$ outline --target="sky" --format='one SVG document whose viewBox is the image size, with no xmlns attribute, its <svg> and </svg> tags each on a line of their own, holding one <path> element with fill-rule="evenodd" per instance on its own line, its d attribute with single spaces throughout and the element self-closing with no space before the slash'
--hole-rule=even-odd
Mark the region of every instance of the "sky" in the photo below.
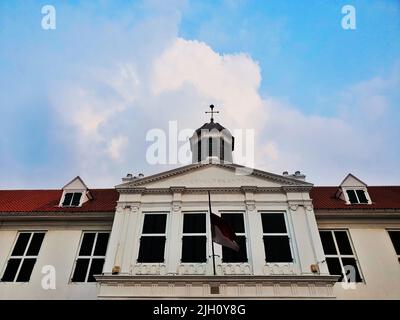
<svg viewBox="0 0 400 320">
<path fill-rule="evenodd" d="M 243 0 L 207 1 L 107 1 L 3 0 L 0 6 L 0 189 L 59 189 L 78 174 L 89 187 L 114 187 L 127 173 L 148 175 L 183 165 L 175 162 L 152 164 L 146 155 L 153 142 L 146 138 L 151 130 L 160 129 L 170 138 L 169 123 L 176 123 L 179 131 L 191 132 L 210 119 L 205 113 L 211 103 L 220 111 L 215 120 L 232 131 L 249 129 L 254 131 L 254 167 L 273 173 L 301 171 L 309 182 L 319 185 L 338 185 L 349 172 L 353 173 L 368 185 L 398 185 L 400 181 L 400 0 L 344 1 L 247 1 Z M 341 12 L 344 5 L 353 5 L 356 20 L 355 29 L 343 29 L 342 20 L 347 14 Z M 41 22 L 48 12 L 41 9 L 46 5 L 53 5 L 56 14 L 55 29 L 44 29 Z M 186 137 L 178 145 L 187 147 Z M 172 153 L 169 142 L 166 150 Z"/>
</svg>

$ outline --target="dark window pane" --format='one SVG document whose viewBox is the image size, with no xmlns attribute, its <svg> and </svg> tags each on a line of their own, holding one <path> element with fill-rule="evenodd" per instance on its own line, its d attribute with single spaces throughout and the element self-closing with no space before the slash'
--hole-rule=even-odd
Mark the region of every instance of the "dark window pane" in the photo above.
<svg viewBox="0 0 400 320">
<path fill-rule="evenodd" d="M 94 242 L 95 238 L 95 233 L 84 233 L 83 239 L 81 245 L 81 247 L 79 253 L 80 256 L 84 255 L 88 256 L 91 255 Z"/>
<path fill-rule="evenodd" d="M 212 149 L 213 151 L 212 144 L 213 143 L 212 138 L 209 138 L 209 156 L 212 156 L 213 154 Z"/>
<path fill-rule="evenodd" d="M 224 160 L 225 151 L 224 148 L 224 140 L 225 139 L 221 138 L 221 142 L 220 153 L 220 158 L 223 162 Z"/>
<path fill-rule="evenodd" d="M 74 193 L 66 193 L 64 199 L 63 203 L 61 204 L 64 206 L 69 206 L 71 203 L 72 198 L 73 194 Z"/>
<path fill-rule="evenodd" d="M 365 194 L 364 190 L 356 190 L 357 195 L 360 203 L 368 203 L 368 201 Z"/>
<path fill-rule="evenodd" d="M 222 247 L 222 261 L 225 262 L 246 262 L 248 261 L 247 257 L 246 240 L 245 236 L 237 236 L 236 238 L 236 242 L 237 242 L 240 248 L 238 252 L 227 247 L 223 246 Z"/>
<path fill-rule="evenodd" d="M 338 280 L 338 282 L 342 281 L 343 277 L 343 275 L 340 263 L 339 258 L 326 258 L 326 260 L 328 268 L 330 275 L 341 275 L 341 276 Z"/>
<path fill-rule="evenodd" d="M 143 229 L 142 233 L 165 233 L 166 225 L 166 221 L 167 215 L 165 214 L 145 214 L 144 220 Z"/>
<path fill-rule="evenodd" d="M 29 282 L 32 272 L 34 266 L 36 261 L 36 258 L 27 258 L 23 260 L 22 265 L 20 269 L 19 273 L 16 280 L 18 282 Z"/>
<path fill-rule="evenodd" d="M 92 259 L 91 265 L 88 278 L 88 282 L 95 282 L 96 280 L 93 275 L 101 275 L 105 259 L 100 259 L 94 258 L 96 259 Z"/>
<path fill-rule="evenodd" d="M 348 232 L 342 231 L 334 231 L 336 240 L 339 250 L 340 254 L 345 255 L 353 255 L 353 253 L 349 240 L 347 233 Z"/>
<path fill-rule="evenodd" d="M 71 205 L 74 206 L 79 206 L 81 197 L 82 195 L 82 193 L 74 193 L 73 196 Z"/>
<path fill-rule="evenodd" d="M 206 251 L 206 240 L 207 242 L 206 236 L 183 236 L 182 251 L 182 255 L 181 262 L 207 262 Z"/>
<path fill-rule="evenodd" d="M 164 262 L 164 257 L 165 245 L 166 237 L 162 236 L 149 236 L 143 237 L 142 235 L 140 242 L 139 255 L 137 261 L 140 262 Z"/>
<path fill-rule="evenodd" d="M 202 161 L 201 160 L 201 151 L 202 153 L 201 148 L 201 140 L 199 137 L 198 144 L 198 150 L 197 148 L 198 155 L 197 153 L 198 162 Z"/>
<path fill-rule="evenodd" d="M 320 235 L 324 251 L 325 254 L 328 255 L 333 254 L 337 254 L 336 249 L 331 231 L 320 231 Z"/>
<path fill-rule="evenodd" d="M 184 219 L 183 232 L 186 233 L 205 233 L 206 231 L 206 215 L 204 214 L 186 214 L 184 215 Z"/>
<path fill-rule="evenodd" d="M 263 213 L 261 214 L 262 220 L 263 232 L 266 233 L 286 233 L 286 226 L 284 216 L 284 214 L 268 213 Z"/>
<path fill-rule="evenodd" d="M 99 233 L 97 237 L 96 246 L 94 251 L 94 255 L 97 256 L 105 256 L 108 242 L 109 237 L 109 233 Z"/>
<path fill-rule="evenodd" d="M 346 191 L 349 198 L 350 203 L 353 204 L 359 203 L 358 202 L 358 201 L 354 190 L 348 190 Z"/>
<path fill-rule="evenodd" d="M 398 255 L 400 255 L 400 231 L 389 231 L 389 235 L 393 244 L 394 247 L 397 254 Z"/>
<path fill-rule="evenodd" d="M 362 282 L 362 281 L 357 265 L 356 260 L 353 258 L 342 258 L 342 262 L 346 272 L 346 276 L 349 282 Z M 347 265 L 349 269 L 346 268 Z"/>
<path fill-rule="evenodd" d="M 31 235 L 31 233 L 20 233 L 18 237 L 17 241 L 12 252 L 12 256 L 20 256 L 24 254 L 28 243 Z"/>
<path fill-rule="evenodd" d="M 243 214 L 227 213 L 223 213 L 222 215 L 221 213 L 221 218 L 228 222 L 229 225 L 231 226 L 235 233 L 243 233 L 245 232 L 244 223 Z"/>
<path fill-rule="evenodd" d="M 45 234 L 43 233 L 34 233 L 28 249 L 27 254 L 28 255 L 35 256 L 39 253 L 43 239 Z"/>
<path fill-rule="evenodd" d="M 266 262 L 291 262 L 293 261 L 290 248 L 289 240 L 288 236 L 263 236 L 266 259 Z"/>
<path fill-rule="evenodd" d="M 21 260 L 22 259 L 9 259 L 8 263 L 2 278 L 1 281 L 7 282 L 11 282 L 14 281 L 15 276 L 18 270 Z"/>
<path fill-rule="evenodd" d="M 79 258 L 77 260 L 74 272 L 72 279 L 73 282 L 85 282 L 87 272 L 89 264 L 90 259 L 86 258 L 83 259 Z"/>
</svg>

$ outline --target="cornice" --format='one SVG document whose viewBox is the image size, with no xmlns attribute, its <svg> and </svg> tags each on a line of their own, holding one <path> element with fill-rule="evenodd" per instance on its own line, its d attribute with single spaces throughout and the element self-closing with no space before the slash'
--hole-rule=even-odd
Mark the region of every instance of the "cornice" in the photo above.
<svg viewBox="0 0 400 320">
<path fill-rule="evenodd" d="M 189 282 L 204 283 L 253 283 L 257 284 L 262 283 L 303 283 L 301 282 L 308 283 L 310 282 L 315 283 L 319 283 L 334 284 L 340 276 L 326 275 L 271 275 L 267 276 L 249 275 L 236 275 L 232 276 L 228 275 L 220 276 L 209 276 L 187 275 L 171 275 L 173 276 L 165 275 L 162 276 L 158 275 L 137 275 L 133 276 L 129 275 L 100 275 L 95 277 L 97 281 L 102 284 L 117 284 L 156 283 L 185 283 Z"/>
<path fill-rule="evenodd" d="M 129 182 L 118 185 L 115 187 L 118 191 L 143 185 L 143 184 L 155 182 L 164 179 L 191 171 L 195 170 L 199 168 L 203 168 L 211 166 L 215 166 L 229 169 L 233 171 L 242 169 L 248 171 L 246 172 L 251 172 L 250 175 L 259 177 L 270 181 L 274 181 L 289 186 L 302 186 L 312 188 L 313 184 L 307 182 L 301 181 L 294 179 L 285 177 L 275 174 L 263 171 L 256 169 L 250 168 L 235 164 L 221 163 L 200 163 L 192 164 L 178 168 L 156 174 Z"/>
</svg>

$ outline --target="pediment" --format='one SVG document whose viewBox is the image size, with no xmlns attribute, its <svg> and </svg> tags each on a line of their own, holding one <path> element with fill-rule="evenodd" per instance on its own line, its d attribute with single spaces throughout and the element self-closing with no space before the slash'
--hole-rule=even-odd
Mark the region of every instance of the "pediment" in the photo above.
<svg viewBox="0 0 400 320">
<path fill-rule="evenodd" d="M 355 176 L 353 174 L 349 173 L 339 186 L 344 187 L 366 187 L 367 185 L 365 183 Z"/>
<path fill-rule="evenodd" d="M 247 168 L 232 164 L 223 164 L 209 163 L 207 164 L 194 164 L 139 179 L 119 185 L 115 188 L 120 189 L 143 187 L 146 188 L 166 188 L 175 187 L 198 188 L 211 188 L 215 187 L 222 188 L 242 187 L 247 186 L 265 187 L 300 186 L 312 186 L 312 184 L 294 179 L 258 170 Z M 245 172 L 248 174 L 243 174 Z"/>
<path fill-rule="evenodd" d="M 88 190 L 88 188 L 81 178 L 78 176 L 77 176 L 65 185 L 62 189 L 65 190 Z"/>
</svg>

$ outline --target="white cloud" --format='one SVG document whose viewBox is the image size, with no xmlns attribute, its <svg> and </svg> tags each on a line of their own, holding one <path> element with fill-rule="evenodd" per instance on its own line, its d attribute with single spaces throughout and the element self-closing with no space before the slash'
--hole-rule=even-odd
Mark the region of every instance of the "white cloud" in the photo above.
<svg viewBox="0 0 400 320">
<path fill-rule="evenodd" d="M 390 105 L 386 93 L 388 87 L 392 88 L 395 81 L 378 78 L 356 84 L 338 94 L 337 105 L 341 112 L 329 117 L 305 115 L 293 105 L 289 105 L 276 98 L 270 97 L 262 98 L 259 91 L 261 72 L 259 64 L 246 54 L 220 54 L 203 42 L 174 37 L 158 48 L 150 55 L 104 69 L 95 68 L 88 79 L 72 84 L 55 103 L 61 117 L 76 129 L 74 140 L 79 150 L 79 165 L 93 184 L 109 184 L 132 170 L 157 172 L 167 168 L 161 167 L 152 167 L 145 161 L 146 147 L 145 136 L 147 131 L 154 128 L 166 128 L 169 120 L 177 120 L 181 129 L 201 125 L 206 118 L 203 112 L 209 103 L 214 103 L 221 112 L 217 120 L 230 129 L 245 128 L 255 129 L 256 139 L 255 167 L 276 173 L 299 170 L 307 174 L 312 182 L 335 184 L 349 171 L 366 174 L 373 165 L 370 161 L 383 161 L 385 135 L 378 131 L 371 133 L 370 121 L 383 116 Z M 362 121 L 353 123 L 358 112 L 362 114 Z M 139 70 L 134 66 L 147 65 Z"/>
<path fill-rule="evenodd" d="M 112 138 L 109 144 L 108 145 L 107 151 L 110 157 L 115 160 L 121 160 L 121 154 L 124 148 L 128 146 L 128 138 L 124 136 L 117 136 L 119 137 Z"/>
<path fill-rule="evenodd" d="M 155 60 L 153 72 L 152 88 L 155 95 L 163 92 L 185 90 L 185 86 L 189 85 L 193 87 L 199 95 L 213 101 L 221 109 L 224 122 L 236 128 L 247 128 L 262 129 L 267 115 L 258 92 L 258 88 L 261 80 L 260 69 L 257 63 L 245 54 L 230 54 L 220 55 L 203 42 L 182 39 L 178 38 Z"/>
</svg>

